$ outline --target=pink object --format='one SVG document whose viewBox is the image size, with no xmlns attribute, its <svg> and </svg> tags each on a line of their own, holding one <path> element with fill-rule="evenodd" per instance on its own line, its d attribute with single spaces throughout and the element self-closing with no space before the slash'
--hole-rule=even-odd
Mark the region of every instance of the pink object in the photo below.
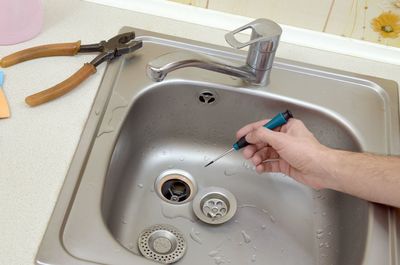
<svg viewBox="0 0 400 265">
<path fill-rule="evenodd" d="M 0 45 L 10 45 L 28 40 L 36 36 L 41 31 L 43 22 L 43 9 L 42 0 L 0 0 Z"/>
</svg>

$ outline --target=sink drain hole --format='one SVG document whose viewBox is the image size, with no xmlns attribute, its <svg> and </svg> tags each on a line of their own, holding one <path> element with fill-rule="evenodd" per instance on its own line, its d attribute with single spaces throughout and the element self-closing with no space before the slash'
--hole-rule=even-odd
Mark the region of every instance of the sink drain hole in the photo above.
<svg viewBox="0 0 400 265">
<path fill-rule="evenodd" d="M 195 182 L 192 176 L 188 173 L 182 170 L 175 169 L 165 171 L 156 179 L 155 184 L 155 189 L 160 198 L 170 203 L 177 204 L 181 204 L 192 200 L 195 195 L 197 191 L 197 187 Z"/>
<path fill-rule="evenodd" d="M 165 182 L 164 183 L 161 188 L 162 195 L 168 200 L 175 202 L 180 202 L 184 201 L 189 197 L 191 192 L 190 189 L 189 185 L 183 181 L 179 179 L 172 179 Z"/>
</svg>

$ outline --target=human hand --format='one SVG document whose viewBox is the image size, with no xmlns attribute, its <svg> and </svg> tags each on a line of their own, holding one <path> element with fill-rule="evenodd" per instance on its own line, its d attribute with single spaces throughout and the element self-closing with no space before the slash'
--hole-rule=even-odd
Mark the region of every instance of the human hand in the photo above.
<svg viewBox="0 0 400 265">
<path fill-rule="evenodd" d="M 250 159 L 255 166 L 258 173 L 267 172 L 280 172 L 285 174 L 304 184 L 316 189 L 326 188 L 329 187 L 329 178 L 325 178 L 328 174 L 325 164 L 321 162 L 329 155 L 329 148 L 321 144 L 305 126 L 302 121 L 292 118 L 276 132 L 268 129 L 262 126 L 269 120 L 264 120 L 249 124 L 240 129 L 236 135 L 238 139 L 245 135 L 247 142 L 251 144 L 243 149 L 243 154 L 246 159 Z"/>
</svg>

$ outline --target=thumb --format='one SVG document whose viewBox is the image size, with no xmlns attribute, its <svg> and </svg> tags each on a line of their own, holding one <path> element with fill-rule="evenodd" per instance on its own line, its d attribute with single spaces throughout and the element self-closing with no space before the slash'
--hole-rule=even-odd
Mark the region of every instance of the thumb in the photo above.
<svg viewBox="0 0 400 265">
<path fill-rule="evenodd" d="M 267 144 L 271 145 L 274 149 L 280 149 L 280 146 L 284 143 L 283 139 L 285 136 L 283 133 L 274 131 L 266 128 L 264 127 L 259 127 L 246 135 L 246 141 L 251 144 Z"/>
</svg>

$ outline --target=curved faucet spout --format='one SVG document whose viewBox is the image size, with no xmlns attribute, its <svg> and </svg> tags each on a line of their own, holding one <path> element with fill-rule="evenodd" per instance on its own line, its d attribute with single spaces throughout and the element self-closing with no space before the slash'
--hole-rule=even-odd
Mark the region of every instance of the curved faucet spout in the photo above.
<svg viewBox="0 0 400 265">
<path fill-rule="evenodd" d="M 150 78 L 155 81 L 159 82 L 163 80 L 167 75 L 169 73 L 178 69 L 189 67 L 199 68 L 233 76 L 238 77 L 246 81 L 251 82 L 255 81 L 255 76 L 247 66 L 236 66 L 231 63 L 227 64 L 220 60 L 208 56 L 195 53 L 185 52 L 175 52 L 171 53 L 165 54 L 148 63 L 147 68 L 147 73 Z"/>
<path fill-rule="evenodd" d="M 249 82 L 255 85 L 268 85 L 270 73 L 282 30 L 279 25 L 272 21 L 267 19 L 258 19 L 225 35 L 226 41 L 233 47 L 238 49 L 249 46 L 246 62 L 240 66 L 231 63 L 222 62 L 216 58 L 198 54 L 185 52 L 176 52 L 163 55 L 150 62 L 147 66 L 147 74 L 155 81 L 162 81 L 169 72 L 186 67 L 196 67 L 233 76 L 238 77 L 245 81 Z M 243 43 L 234 38 L 236 34 L 247 29 L 252 29 L 250 41 Z"/>
</svg>

